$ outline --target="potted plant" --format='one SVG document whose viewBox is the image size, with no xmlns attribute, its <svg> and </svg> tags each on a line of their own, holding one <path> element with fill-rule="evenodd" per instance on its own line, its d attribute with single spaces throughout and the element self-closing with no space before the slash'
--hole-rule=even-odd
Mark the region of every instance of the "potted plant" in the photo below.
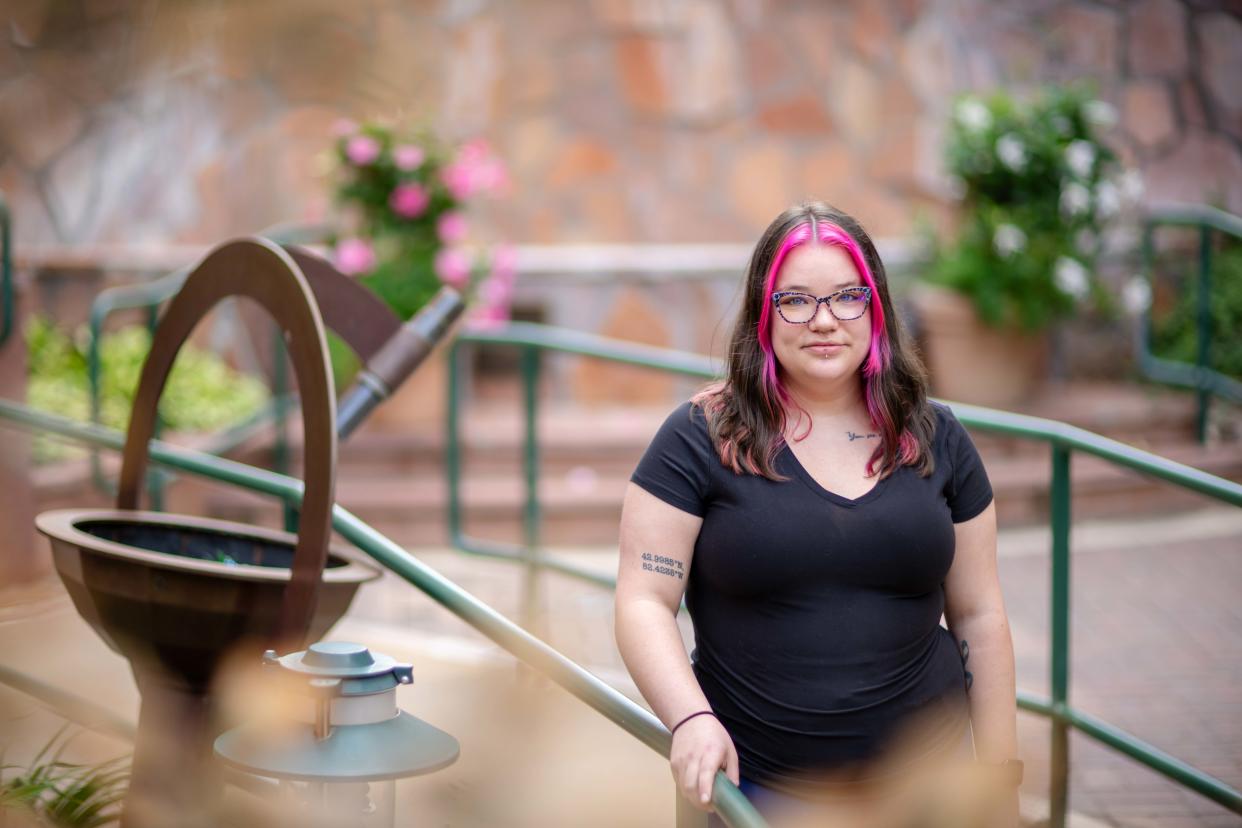
<svg viewBox="0 0 1242 828">
<path fill-rule="evenodd" d="M 1018 403 L 1041 379 L 1049 324 L 1086 308 L 1111 309 L 1110 295 L 1095 275 L 1104 230 L 1139 193 L 1142 185 L 1134 172 L 1122 175 L 1118 159 L 1097 133 L 1115 118 L 1111 108 L 1078 88 L 1054 88 L 1026 101 L 1002 92 L 958 99 L 945 145 L 947 166 L 962 212 L 956 238 L 948 244 L 931 243 L 932 257 L 924 279 L 911 294 L 920 318 L 934 392 L 950 399 L 994 405 Z"/>
<path fill-rule="evenodd" d="M 491 251 L 471 242 L 466 209 L 477 198 L 499 195 L 507 186 L 507 169 L 482 140 L 473 140 L 453 148 L 426 132 L 402 130 L 378 121 L 360 124 L 342 120 L 336 125 L 328 162 L 341 228 L 332 242 L 332 256 L 339 271 L 357 278 L 387 303 L 404 320 L 415 314 L 445 283 L 456 288 L 473 300 L 467 319 L 475 324 L 499 323 L 507 319 L 516 272 L 512 249 L 504 246 Z M 442 409 L 445 366 L 443 348 L 371 417 L 378 425 L 396 427 L 437 420 Z M 338 388 L 343 388 L 359 365 L 342 341 L 331 336 L 329 344 Z"/>
</svg>

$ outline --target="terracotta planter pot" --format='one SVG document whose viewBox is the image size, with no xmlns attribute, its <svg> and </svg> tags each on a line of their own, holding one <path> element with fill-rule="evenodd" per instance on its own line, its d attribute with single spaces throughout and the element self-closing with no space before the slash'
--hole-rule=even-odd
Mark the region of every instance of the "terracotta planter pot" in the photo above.
<svg viewBox="0 0 1242 828">
<path fill-rule="evenodd" d="M 910 299 L 921 320 L 925 349 L 924 358 L 930 374 L 933 395 L 947 400 L 996 407 L 1008 407 L 1027 401 L 1043 383 L 1046 372 L 1048 345 L 1046 332 L 1029 333 L 1013 328 L 993 328 L 979 318 L 970 299 L 952 290 L 919 283 L 911 290 Z"/>
</svg>

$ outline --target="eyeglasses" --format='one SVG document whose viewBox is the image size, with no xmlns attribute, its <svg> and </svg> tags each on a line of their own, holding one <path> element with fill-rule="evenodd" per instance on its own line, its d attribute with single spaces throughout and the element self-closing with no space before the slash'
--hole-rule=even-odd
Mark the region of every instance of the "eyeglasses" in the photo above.
<svg viewBox="0 0 1242 828">
<path fill-rule="evenodd" d="M 861 317 L 868 307 L 872 292 L 870 287 L 853 287 L 840 290 L 823 297 L 816 297 L 805 293 L 790 291 L 772 293 L 772 301 L 782 319 L 790 324 L 807 324 L 814 318 L 821 302 L 827 304 L 831 314 L 839 321 L 850 321 Z"/>
</svg>

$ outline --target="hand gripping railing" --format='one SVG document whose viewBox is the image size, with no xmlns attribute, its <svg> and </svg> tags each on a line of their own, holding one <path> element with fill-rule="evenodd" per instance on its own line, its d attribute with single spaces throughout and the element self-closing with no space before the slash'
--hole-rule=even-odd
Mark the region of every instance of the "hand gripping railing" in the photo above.
<svg viewBox="0 0 1242 828">
<path fill-rule="evenodd" d="M 332 527 L 345 539 L 413 585 L 525 663 L 537 669 L 648 746 L 667 757 L 671 740 L 668 732 L 653 715 L 543 641 L 530 634 L 447 579 L 340 506 L 332 506 Z M 296 503 L 304 497 L 302 480 L 154 440 L 150 441 L 149 461 Z M 0 399 L 0 421 L 29 429 L 49 432 L 96 446 L 119 450 L 125 446 L 122 433 L 93 424 L 84 424 L 34 410 L 13 401 Z M 731 828 L 766 828 L 766 823 L 737 788 L 719 771 L 713 790 L 713 807 Z"/>
<path fill-rule="evenodd" d="M 1180 226 L 1197 228 L 1199 232 L 1199 263 L 1196 317 L 1197 339 L 1196 363 L 1192 365 L 1156 357 L 1151 353 L 1151 303 L 1145 309 L 1136 332 L 1135 348 L 1141 373 L 1148 378 L 1161 383 L 1195 389 L 1197 401 L 1196 433 L 1200 443 L 1206 442 L 1208 412 L 1212 395 L 1242 404 L 1242 383 L 1211 368 L 1211 348 L 1213 337 L 1211 312 L 1212 244 L 1214 231 L 1242 240 L 1242 218 L 1212 207 L 1201 205 L 1169 205 L 1151 209 L 1144 221 L 1142 244 L 1142 276 L 1151 288 L 1155 255 L 1155 229 L 1160 226 Z M 1238 331 L 1219 333 L 1238 335 Z"/>
<path fill-rule="evenodd" d="M 527 600 L 533 594 L 540 569 L 550 569 L 608 587 L 616 582 L 548 554 L 539 548 L 537 409 L 535 397 L 539 351 L 570 353 L 704 379 L 717 377 L 706 357 L 528 323 L 512 323 L 502 328 L 461 333 L 454 343 L 450 375 L 446 456 L 451 539 L 463 551 L 527 564 Z M 1050 444 L 1052 465 L 1050 522 L 1051 526 L 1050 699 L 1018 692 L 1019 707 L 1052 719 L 1051 827 L 1063 828 L 1068 808 L 1069 730 L 1076 729 L 1241 815 L 1242 793 L 1173 756 L 1069 704 L 1071 461 L 1073 451 L 1084 452 L 1242 508 L 1242 486 L 1193 468 L 1064 423 L 961 404 L 951 404 L 957 416 L 966 426 Z M 464 533 L 460 490 L 462 450 L 460 442 L 460 350 L 469 345 L 509 346 L 521 348 L 525 414 L 524 474 L 526 482 L 524 517 L 525 549 L 469 537 Z"/>
</svg>

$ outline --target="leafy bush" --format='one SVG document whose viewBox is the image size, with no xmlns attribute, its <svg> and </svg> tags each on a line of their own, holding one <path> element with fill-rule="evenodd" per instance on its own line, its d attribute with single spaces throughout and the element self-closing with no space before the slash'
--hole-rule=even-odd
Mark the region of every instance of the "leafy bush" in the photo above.
<svg viewBox="0 0 1242 828">
<path fill-rule="evenodd" d="M 160 401 L 160 414 L 166 427 L 175 431 L 214 431 L 236 423 L 256 413 L 268 401 L 269 394 L 262 381 L 234 370 L 217 356 L 188 344 L 179 353 Z M 28 372 L 27 401 L 31 407 L 84 422 L 91 418 L 86 350 L 46 319 L 35 317 L 27 321 Z M 150 349 L 151 335 L 144 326 L 131 326 L 103 335 L 100 344 L 100 395 L 102 424 L 120 430 L 126 430 L 143 364 Z M 40 436 L 34 444 L 36 462 L 46 462 L 74 455 L 68 446 Z"/>
<path fill-rule="evenodd" d="M 1078 88 L 1052 88 L 1027 103 L 999 91 L 986 98 L 968 96 L 958 100 L 948 139 L 946 161 L 965 213 L 958 238 L 946 246 L 931 240 L 934 257 L 927 278 L 971 296 L 981 317 L 993 325 L 1019 325 L 1029 330 L 1041 328 L 1056 317 L 1068 315 L 1089 301 L 1100 307 L 1111 308 L 1111 299 L 1095 278 L 1094 267 L 1103 229 L 1142 188 L 1135 174 L 1121 176 L 1116 156 L 1097 136 L 1097 129 L 1114 117 L 1109 107 Z"/>
</svg>

